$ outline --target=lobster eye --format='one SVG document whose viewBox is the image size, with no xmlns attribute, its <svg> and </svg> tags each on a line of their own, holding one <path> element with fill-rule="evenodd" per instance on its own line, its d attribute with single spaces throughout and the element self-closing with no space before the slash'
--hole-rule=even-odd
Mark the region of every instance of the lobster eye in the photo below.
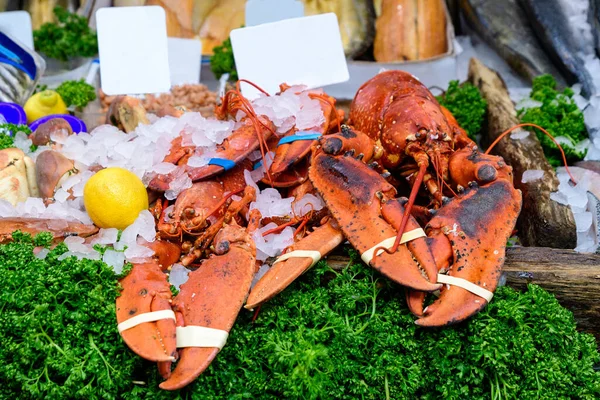
<svg viewBox="0 0 600 400">
<path fill-rule="evenodd" d="M 495 168 L 491 165 L 487 164 L 484 164 L 477 169 L 476 176 L 477 180 L 482 183 L 485 183 L 493 181 L 497 178 L 497 172 Z"/>
<path fill-rule="evenodd" d="M 326 154 L 335 155 L 339 154 L 342 150 L 343 146 L 343 142 L 340 138 L 332 137 L 323 141 L 322 146 L 323 150 Z"/>
</svg>

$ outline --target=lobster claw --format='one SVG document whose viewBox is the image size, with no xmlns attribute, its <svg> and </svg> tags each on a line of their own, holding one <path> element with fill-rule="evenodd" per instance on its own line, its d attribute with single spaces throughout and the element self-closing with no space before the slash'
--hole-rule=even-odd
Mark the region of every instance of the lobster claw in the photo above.
<svg viewBox="0 0 600 400">
<path fill-rule="evenodd" d="M 378 253 L 376 257 L 366 257 L 366 255 L 381 247 L 385 241 L 397 235 L 397 225 L 401 219 L 394 220 L 402 214 L 403 210 L 398 202 L 392 201 L 396 192 L 394 188 L 375 171 L 362 162 L 349 156 L 333 156 L 317 151 L 309 172 L 310 179 L 325 201 L 331 213 L 338 222 L 345 236 L 361 254 L 364 261 L 395 282 L 414 289 L 425 291 L 435 291 L 441 287 L 435 281 L 437 270 L 434 259 L 422 236 L 410 241 L 408 245 L 400 245 L 394 253 Z M 407 228 L 413 229 L 418 227 L 418 223 L 411 216 Z M 415 250 L 414 243 L 421 250 Z M 423 269 L 427 277 L 422 274 Z"/>
<path fill-rule="evenodd" d="M 439 298 L 426 308 L 422 309 L 424 293 L 409 293 L 408 303 L 411 310 L 420 317 L 415 323 L 421 326 L 440 327 L 460 322 L 482 310 L 491 298 L 500 278 L 505 255 L 506 243 L 515 225 L 522 206 L 522 194 L 512 185 L 512 169 L 497 157 L 480 154 L 472 158 L 472 149 L 465 149 L 456 152 L 452 157 L 450 164 L 453 181 L 471 187 L 461 195 L 452 199 L 440 209 L 426 227 L 432 249 L 439 269 L 438 282 L 446 283 L 441 289 Z M 470 185 L 464 181 L 471 179 Z"/>
<path fill-rule="evenodd" d="M 177 347 L 181 348 L 179 352 L 179 360 L 175 368 L 168 378 L 160 384 L 160 388 L 167 390 L 177 390 L 187 385 L 199 376 L 210 364 L 225 343 L 227 337 L 248 294 L 255 270 L 256 248 L 249 234 L 242 228 L 235 224 L 224 226 L 215 237 L 214 246 L 216 254 L 203 261 L 198 269 L 190 274 L 187 282 L 181 285 L 179 293 L 173 301 L 173 306 L 177 315 Z"/>
<path fill-rule="evenodd" d="M 244 307 L 247 309 L 252 309 L 269 300 L 281 292 L 293 282 L 297 278 L 309 269 L 323 256 L 329 253 L 343 241 L 343 235 L 335 222 L 330 220 L 290 247 L 288 254 L 295 252 L 298 256 L 284 259 L 280 258 L 265 274 L 256 284 L 251 291 Z"/>
<path fill-rule="evenodd" d="M 176 348 L 175 314 L 171 311 L 171 296 L 170 285 L 167 281 L 166 276 L 161 270 L 158 264 L 150 263 L 148 264 L 135 264 L 129 274 L 119 282 L 124 289 L 116 300 L 117 319 L 121 336 L 129 348 L 144 359 L 157 362 L 175 360 Z"/>
</svg>

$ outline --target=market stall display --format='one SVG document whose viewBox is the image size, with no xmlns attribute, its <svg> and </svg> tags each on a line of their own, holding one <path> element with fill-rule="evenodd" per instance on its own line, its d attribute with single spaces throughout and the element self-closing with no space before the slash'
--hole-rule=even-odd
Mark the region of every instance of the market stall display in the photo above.
<svg viewBox="0 0 600 400">
<path fill-rule="evenodd" d="M 208 25 L 210 35 L 223 28 L 211 45 L 213 72 L 222 80 L 218 95 L 203 84 L 174 85 L 168 93 L 105 96 L 93 68 L 85 80 L 75 76 L 35 88 L 23 100 L 0 104 L 0 243 L 0 333 L 3 338 L 0 397 L 41 398 L 491 398 L 596 398 L 600 395 L 599 310 L 600 184 L 598 97 L 590 96 L 594 81 L 563 86 L 581 71 L 563 76 L 542 73 L 543 48 L 524 51 L 508 36 L 491 36 L 523 64 L 533 83 L 518 100 L 498 72 L 479 59 L 471 59 L 467 81 L 452 80 L 442 87 L 431 87 L 402 67 L 452 57 L 455 49 L 452 21 L 457 1 L 304 1 L 307 13 L 338 13 L 345 55 L 375 65 L 384 60 L 394 69 L 377 71 L 359 82 L 351 100 L 332 97 L 327 89 L 282 83 L 276 93 L 267 93 L 253 82 L 237 78 L 229 33 L 243 18 L 243 0 L 233 15 L 219 2 L 116 1 L 114 6 L 159 5 L 165 9 L 169 35 L 197 39 Z M 484 20 L 485 33 L 503 31 L 505 23 L 488 2 L 464 1 L 461 6 Z M 533 20 L 509 2 L 522 35 Z M 561 0 L 555 18 L 580 15 Z M 257 97 L 244 96 L 246 86 L 258 90 Z"/>
</svg>

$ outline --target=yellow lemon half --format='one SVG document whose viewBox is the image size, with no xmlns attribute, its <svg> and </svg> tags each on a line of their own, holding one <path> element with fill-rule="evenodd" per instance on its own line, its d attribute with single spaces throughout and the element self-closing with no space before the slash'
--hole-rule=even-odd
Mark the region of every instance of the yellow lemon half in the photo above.
<svg viewBox="0 0 600 400">
<path fill-rule="evenodd" d="M 84 188 L 84 204 L 87 212 L 92 220 L 98 227 L 124 229 L 135 221 L 140 212 L 148 208 L 148 197 L 146 189 L 141 180 L 134 173 L 122 168 L 112 167 L 101 170 L 90 178 Z"/>
</svg>

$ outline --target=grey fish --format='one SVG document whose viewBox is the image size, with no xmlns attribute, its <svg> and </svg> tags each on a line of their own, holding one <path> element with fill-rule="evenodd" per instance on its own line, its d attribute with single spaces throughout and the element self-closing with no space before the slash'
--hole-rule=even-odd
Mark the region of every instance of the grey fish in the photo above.
<svg viewBox="0 0 600 400">
<path fill-rule="evenodd" d="M 574 28 L 570 23 L 569 18 L 563 4 L 557 0 L 519 0 L 531 20 L 539 39 L 547 52 L 554 60 L 565 75 L 569 81 L 578 81 L 582 86 L 582 94 L 589 97 L 599 90 L 595 86 L 592 77 L 584 67 L 584 61 L 580 55 L 593 52 L 593 44 L 578 38 Z"/>
<path fill-rule="evenodd" d="M 534 33 L 524 12 L 516 0 L 461 0 L 461 8 L 468 24 L 491 46 L 500 54 L 515 71 L 530 81 L 535 77 L 544 74 L 550 74 L 554 76 L 559 87 L 567 86 L 563 76 L 543 50 L 541 44 Z"/>
<path fill-rule="evenodd" d="M 11 65 L 7 64 L 0 64 L 0 87 L 7 97 L 2 100 L 22 104 L 28 99 L 28 91 L 31 86 L 32 81 L 26 73 Z"/>
<path fill-rule="evenodd" d="M 19 93 L 14 84 L 13 77 L 6 71 L 4 63 L 0 67 L 0 83 L 2 84 L 2 88 L 5 92 L 9 94 L 12 102 L 19 102 Z"/>
<path fill-rule="evenodd" d="M 593 31 L 596 51 L 600 57 L 600 0 L 590 0 L 589 21 Z"/>
</svg>

